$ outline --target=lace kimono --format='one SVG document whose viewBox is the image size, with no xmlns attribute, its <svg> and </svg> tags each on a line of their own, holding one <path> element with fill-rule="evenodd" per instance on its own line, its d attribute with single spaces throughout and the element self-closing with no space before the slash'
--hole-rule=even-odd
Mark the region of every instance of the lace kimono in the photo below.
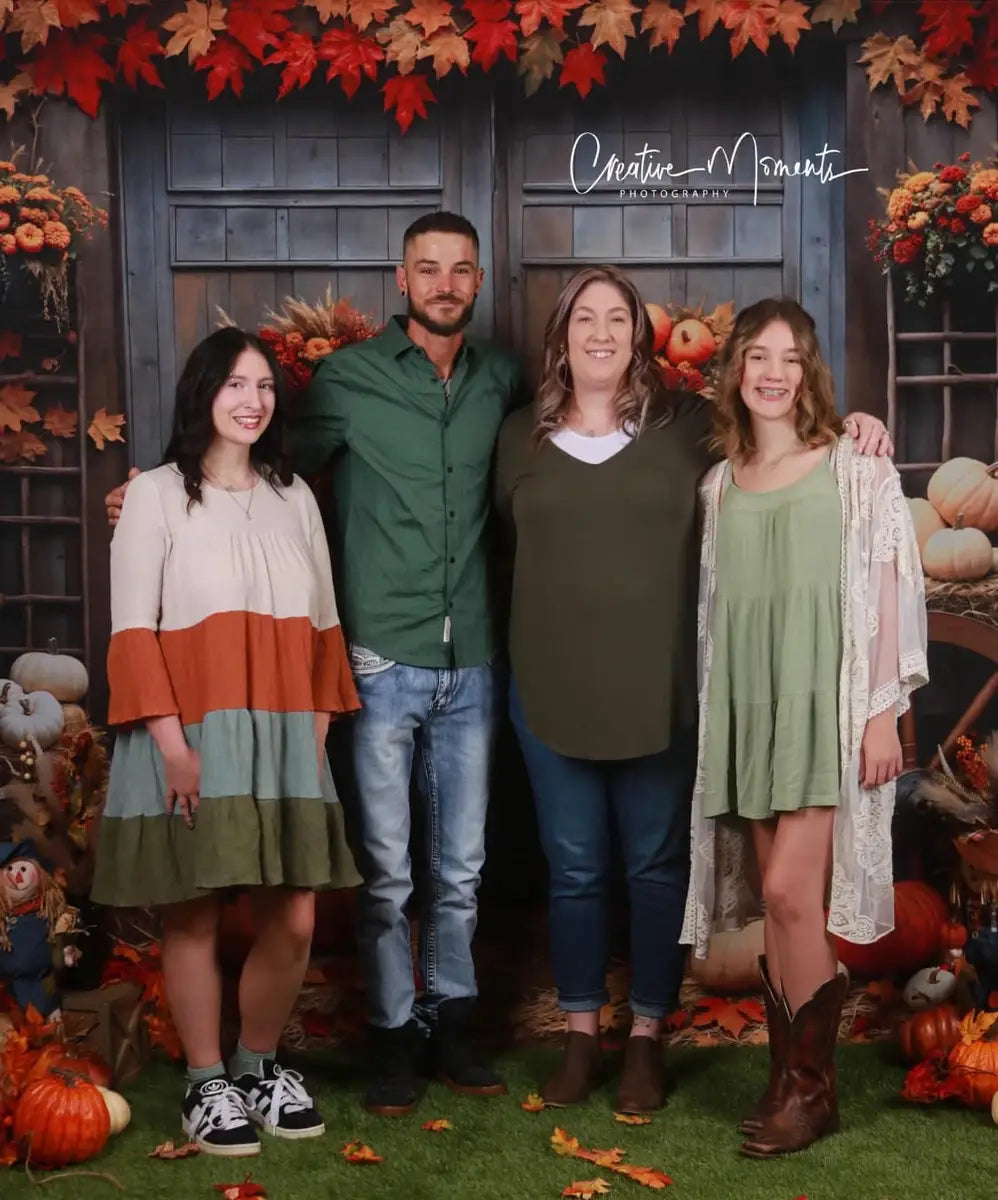
<svg viewBox="0 0 998 1200">
<path fill-rule="evenodd" d="M 894 921 L 891 830 L 895 782 L 868 789 L 859 782 L 860 747 L 868 718 L 891 708 L 898 717 L 909 707 L 911 691 L 927 682 L 924 583 L 914 529 L 897 473 L 890 460 L 857 454 L 851 438 L 842 436 L 834 450 L 833 467 L 842 505 L 841 593 L 843 652 L 839 683 L 840 802 L 835 814 L 828 931 L 855 943 L 872 943 L 892 930 Z M 703 762 L 706 704 L 710 679 L 712 606 L 716 583 L 716 526 L 721 496 L 730 477 L 729 462 L 712 467 L 700 487 L 704 510 L 698 626 L 698 657 L 700 716 L 698 765 L 693 797 L 691 877 L 681 941 L 693 945 L 696 956 L 704 957 L 713 930 L 738 928 L 759 912 L 759 903 L 748 884 L 745 869 L 746 854 L 753 853 L 747 824 L 737 817 L 707 818 L 703 816 Z"/>
</svg>

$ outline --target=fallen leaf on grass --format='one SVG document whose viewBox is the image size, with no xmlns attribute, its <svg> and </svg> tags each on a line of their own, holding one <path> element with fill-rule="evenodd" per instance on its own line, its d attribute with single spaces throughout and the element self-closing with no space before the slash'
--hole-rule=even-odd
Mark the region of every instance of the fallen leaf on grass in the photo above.
<svg viewBox="0 0 998 1200">
<path fill-rule="evenodd" d="M 600 1177 L 592 1180 L 580 1181 L 575 1181 L 562 1191 L 562 1196 L 580 1198 L 580 1200 L 590 1200 L 593 1196 L 607 1194 L 610 1190 L 610 1185 Z"/>
<path fill-rule="evenodd" d="M 383 1157 L 374 1152 L 370 1146 L 356 1141 L 350 1141 L 340 1151 L 341 1156 L 349 1163 L 360 1165 L 377 1164 L 383 1162 Z"/>
<path fill-rule="evenodd" d="M 268 1193 L 264 1186 L 252 1180 L 252 1176 L 248 1175 L 242 1183 L 228 1184 L 215 1184 L 211 1185 L 213 1189 L 222 1193 L 226 1200 L 250 1200 L 257 1197 L 267 1197 Z"/>
<path fill-rule="evenodd" d="M 556 1127 L 550 1139 L 552 1148 L 559 1156 L 576 1156 L 580 1148 L 580 1145 L 577 1138 L 571 1137 L 560 1127 Z"/>
<path fill-rule="evenodd" d="M 424 1131 L 437 1132 L 441 1132 L 454 1129 L 449 1119 L 435 1119 L 426 1122 L 421 1127 Z"/>
<path fill-rule="evenodd" d="M 673 1182 L 671 1178 L 658 1168 L 640 1165 L 623 1164 L 624 1151 L 619 1148 L 608 1150 L 587 1149 L 579 1144 L 578 1139 L 569 1135 L 561 1127 L 556 1127 L 550 1139 L 551 1148 L 559 1155 L 577 1158 L 593 1162 L 602 1168 L 627 1176 L 636 1182 L 653 1190 L 662 1190 Z"/>
<path fill-rule="evenodd" d="M 673 1182 L 669 1176 L 657 1168 L 641 1166 L 630 1166 L 626 1164 L 622 1164 L 613 1169 L 632 1178 L 635 1182 L 654 1190 L 660 1190 L 665 1188 Z"/>
<path fill-rule="evenodd" d="M 527 1112 L 539 1112 L 543 1111 L 545 1107 L 544 1102 L 540 1095 L 532 1092 L 528 1094 L 526 1100 L 521 1102 L 520 1107 Z"/>
<path fill-rule="evenodd" d="M 196 1155 L 200 1153 L 200 1147 L 195 1142 L 189 1142 L 176 1146 L 172 1140 L 167 1142 L 157 1145 L 153 1152 L 149 1152 L 148 1156 L 163 1159 L 177 1159 Z"/>
<path fill-rule="evenodd" d="M 635 1114 L 615 1112 L 613 1117 L 617 1123 L 634 1126 L 646 1125 L 652 1123 L 652 1117 Z"/>
</svg>

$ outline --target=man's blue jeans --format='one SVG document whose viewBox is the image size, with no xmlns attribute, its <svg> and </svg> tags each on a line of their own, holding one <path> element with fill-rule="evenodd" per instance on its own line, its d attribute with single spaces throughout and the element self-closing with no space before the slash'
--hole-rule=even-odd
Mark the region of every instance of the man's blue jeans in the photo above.
<svg viewBox="0 0 998 1200">
<path fill-rule="evenodd" d="M 689 873 L 690 849 L 689 828 L 695 756 L 692 734 L 660 754 L 617 761 L 597 761 L 566 757 L 549 748 L 529 730 L 514 683 L 510 689 L 510 714 L 520 743 L 533 790 L 541 840 L 550 870 L 549 919 L 553 970 L 561 1009 L 571 1012 L 596 1011 L 609 1001 L 606 979 L 608 963 L 608 912 L 611 818 L 616 820 L 626 871 L 630 903 L 631 1010 L 637 1015 L 661 1019 L 676 1006 L 687 949 L 679 944 Z"/>
<path fill-rule="evenodd" d="M 410 853 L 410 779 L 415 749 L 419 748 L 419 782 L 426 801 L 426 841 L 432 893 L 421 926 L 420 964 L 425 993 L 418 1008 L 431 1013 L 440 1000 L 477 995 L 471 944 L 477 918 L 477 894 L 483 862 L 489 774 L 498 716 L 497 672 L 491 665 L 451 669 L 430 669 L 397 664 L 355 646 L 351 658 L 362 709 L 354 720 L 353 745 L 361 850 L 359 865 L 364 877 L 359 906 L 359 941 L 366 979 L 371 1024 L 384 1028 L 403 1027 L 414 1014 L 415 992 L 406 906 L 412 894 Z"/>
</svg>

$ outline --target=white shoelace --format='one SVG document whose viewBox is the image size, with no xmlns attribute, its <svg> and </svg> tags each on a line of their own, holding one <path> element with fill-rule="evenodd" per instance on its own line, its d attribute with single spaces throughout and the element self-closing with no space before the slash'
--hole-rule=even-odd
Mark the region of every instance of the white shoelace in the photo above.
<svg viewBox="0 0 998 1200">
<path fill-rule="evenodd" d="M 312 1100 L 303 1086 L 303 1077 L 298 1071 L 287 1070 L 275 1065 L 275 1078 L 271 1080 L 261 1080 L 261 1085 L 270 1092 L 268 1104 L 268 1117 L 279 1117 L 282 1112 L 299 1112 L 312 1108 Z"/>
<path fill-rule="evenodd" d="M 226 1131 L 247 1124 L 245 1105 L 242 1095 L 232 1086 L 228 1086 L 222 1091 L 201 1098 L 201 1112 L 197 1122 L 197 1132 L 201 1133 L 205 1128 Z"/>
</svg>

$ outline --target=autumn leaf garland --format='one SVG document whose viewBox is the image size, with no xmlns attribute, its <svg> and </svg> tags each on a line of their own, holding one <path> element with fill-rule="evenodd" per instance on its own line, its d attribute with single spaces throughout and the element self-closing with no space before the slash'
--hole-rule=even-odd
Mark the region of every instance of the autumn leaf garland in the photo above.
<svg viewBox="0 0 998 1200">
<path fill-rule="evenodd" d="M 241 97 L 247 75 L 262 68 L 278 68 L 277 97 L 282 98 L 323 75 L 353 98 L 364 80 L 374 82 L 403 132 L 436 100 L 431 82 L 474 67 L 489 73 L 503 63 L 515 64 L 528 96 L 548 81 L 586 95 L 603 84 L 611 55 L 624 59 L 634 44 L 672 53 L 682 36 L 727 36 L 733 59 L 750 50 L 767 55 L 776 44 L 794 51 L 802 35 L 817 25 L 829 24 L 835 34 L 867 13 L 875 17 L 904 0 L 573 0 L 401 0 L 179 0 L 152 8 L 141 0 L 0 0 L 0 33 L 7 35 L 0 80 L 0 107 L 9 118 L 29 96 L 65 95 L 91 116 L 97 115 L 104 85 L 164 87 L 160 67 L 167 58 L 182 62 L 203 78 L 210 101 L 227 91 Z M 998 89 L 998 6 L 973 0 L 924 0 L 907 5 L 920 21 L 920 41 L 876 32 L 863 42 L 861 60 L 872 88 L 893 85 L 905 105 L 917 106 L 926 119 L 937 112 L 966 128 L 979 102 L 970 89 Z"/>
</svg>

